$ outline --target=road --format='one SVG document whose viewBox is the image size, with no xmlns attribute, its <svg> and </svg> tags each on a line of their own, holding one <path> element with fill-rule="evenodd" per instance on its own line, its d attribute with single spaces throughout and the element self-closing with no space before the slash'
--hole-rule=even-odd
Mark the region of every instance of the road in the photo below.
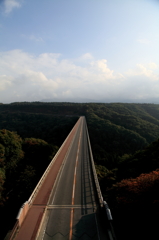
<svg viewBox="0 0 159 240">
<path fill-rule="evenodd" d="M 79 125 L 81 121 L 81 117 L 79 119 L 75 125 L 66 139 L 57 153 L 51 164 L 51 169 L 49 166 L 49 171 L 44 179 L 41 183 L 40 188 L 34 188 L 39 190 L 37 191 L 34 190 L 35 194 L 32 194 L 27 202 L 30 206 L 28 211 L 24 210 L 21 212 L 20 217 L 18 219 L 9 236 L 7 239 L 12 240 L 35 240 L 36 238 L 37 232 L 41 223 L 41 221 L 45 212 L 53 186 L 54 186 L 59 172 L 64 161 L 70 148 L 70 146 L 73 140 Z M 26 218 L 25 216 L 24 214 L 26 214 Z"/>
<path fill-rule="evenodd" d="M 102 239 L 101 232 L 99 228 L 97 213 L 98 205 L 95 188 L 94 186 L 90 163 L 90 159 L 88 149 L 88 145 L 86 133 L 86 124 L 84 116 L 80 122 L 78 128 L 67 155 L 64 160 L 53 188 L 45 213 L 45 217 L 43 220 L 39 234 L 37 240 L 73 240 L 78 239 L 83 240 L 92 239 L 97 240 Z M 106 239 L 106 236 L 103 237 Z"/>
</svg>

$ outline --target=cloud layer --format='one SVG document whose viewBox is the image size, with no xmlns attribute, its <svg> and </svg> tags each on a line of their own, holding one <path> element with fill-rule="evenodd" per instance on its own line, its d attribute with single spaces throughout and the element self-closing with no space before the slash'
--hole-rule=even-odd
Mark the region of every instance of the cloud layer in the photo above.
<svg viewBox="0 0 159 240">
<path fill-rule="evenodd" d="M 8 15 L 10 13 L 14 10 L 14 9 L 22 7 L 21 6 L 21 4 L 22 0 L 4 0 L 3 3 L 3 7 L 4 13 Z"/>
<path fill-rule="evenodd" d="M 123 99 L 142 99 L 155 97 L 159 97 L 159 81 L 158 66 L 154 63 L 150 63 L 146 65 L 138 64 L 134 69 L 130 69 L 126 72 L 122 73 L 118 73 L 109 68 L 106 59 L 95 60 L 89 52 L 76 59 L 65 59 L 59 54 L 49 53 L 45 53 L 35 56 L 17 49 L 12 51 L 4 52 L 0 52 L 0 102 L 31 101 L 39 101 L 43 99 L 60 98 L 85 98 L 97 100 L 101 100 L 108 99 L 112 100 Z"/>
</svg>

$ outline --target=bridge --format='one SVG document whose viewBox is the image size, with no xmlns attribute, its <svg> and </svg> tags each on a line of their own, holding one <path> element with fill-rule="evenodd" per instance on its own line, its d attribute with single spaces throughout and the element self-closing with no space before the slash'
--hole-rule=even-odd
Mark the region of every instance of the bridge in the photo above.
<svg viewBox="0 0 159 240">
<path fill-rule="evenodd" d="M 53 159 L 44 173 L 38 184 L 29 199 L 23 205 L 19 211 L 14 228 L 4 240 L 85 240 L 89 239 L 98 240 L 115 240 L 115 236 L 112 225 L 112 218 L 109 207 L 103 199 L 100 189 L 95 169 L 85 117 L 80 117 L 70 133 Z"/>
</svg>

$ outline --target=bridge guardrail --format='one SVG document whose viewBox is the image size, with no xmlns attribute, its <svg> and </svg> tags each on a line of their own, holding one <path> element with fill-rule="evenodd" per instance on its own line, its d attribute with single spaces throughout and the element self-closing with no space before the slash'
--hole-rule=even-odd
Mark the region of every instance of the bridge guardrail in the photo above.
<svg viewBox="0 0 159 240">
<path fill-rule="evenodd" d="M 102 212 L 104 209 L 105 213 L 104 213 L 109 223 L 108 224 L 108 235 L 110 240 L 116 240 L 116 238 L 114 230 L 112 223 L 113 219 L 111 213 L 111 211 L 106 201 L 103 200 L 103 198 L 100 187 L 96 171 L 94 161 L 92 152 L 91 147 L 89 136 L 87 125 L 86 123 L 86 129 L 88 142 L 90 154 L 91 162 L 92 169 L 95 183 L 97 191 L 99 201 L 100 205 L 101 209 L 102 207 Z"/>
<path fill-rule="evenodd" d="M 86 125 L 86 130 L 88 142 L 90 155 L 91 161 L 91 163 L 93 174 L 96 187 L 99 201 L 101 207 L 103 207 L 103 198 L 100 187 L 96 171 L 93 158 L 93 154 L 92 153 L 90 140 L 88 131 L 87 124 Z M 86 122 L 86 119 L 85 120 Z"/>
</svg>

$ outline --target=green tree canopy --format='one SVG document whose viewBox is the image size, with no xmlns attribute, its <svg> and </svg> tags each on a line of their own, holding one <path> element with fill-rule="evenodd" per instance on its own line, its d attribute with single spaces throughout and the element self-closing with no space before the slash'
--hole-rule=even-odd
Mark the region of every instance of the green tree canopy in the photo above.
<svg viewBox="0 0 159 240">
<path fill-rule="evenodd" d="M 22 150 L 22 140 L 19 135 L 18 135 L 14 132 L 13 132 L 3 129 L 4 130 L 0 130 L 0 156 L 2 160 L 3 158 L 4 164 L 4 168 L 5 166 L 6 173 L 10 174 L 11 172 L 15 171 L 16 168 L 19 161 L 19 160 L 23 158 L 24 154 Z"/>
</svg>

